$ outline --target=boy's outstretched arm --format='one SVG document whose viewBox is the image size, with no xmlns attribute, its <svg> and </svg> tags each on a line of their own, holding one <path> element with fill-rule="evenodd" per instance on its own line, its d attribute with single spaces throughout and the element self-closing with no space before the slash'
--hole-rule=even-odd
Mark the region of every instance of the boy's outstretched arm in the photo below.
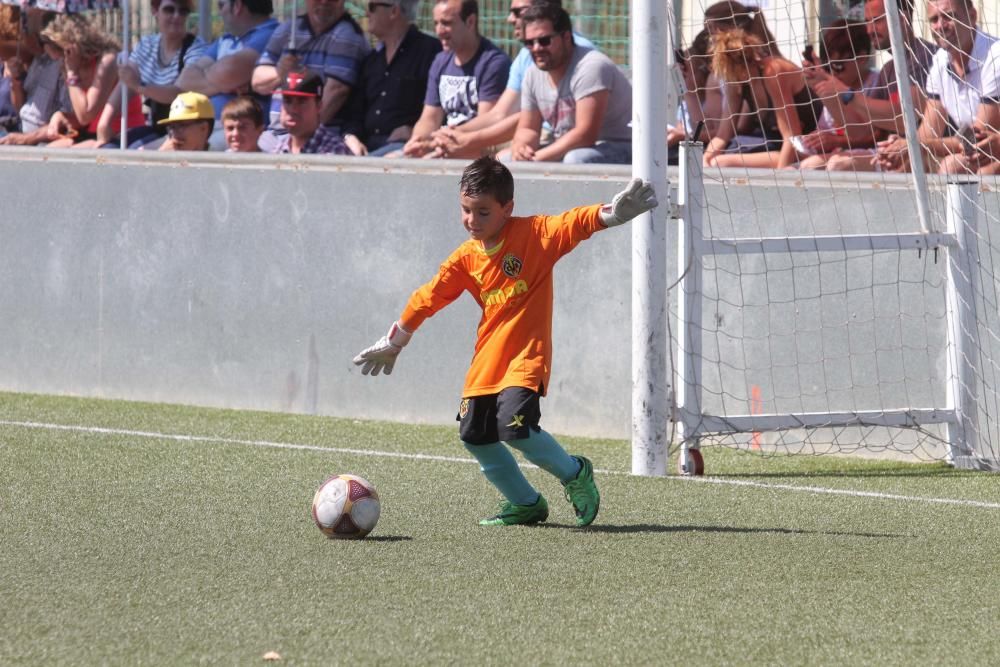
<svg viewBox="0 0 1000 667">
<path fill-rule="evenodd" d="M 353 360 L 354 364 L 362 367 L 362 374 L 376 376 L 383 372 L 387 375 L 391 374 L 396 358 L 411 338 L 412 332 L 406 330 L 398 322 L 394 322 L 387 333 L 373 345 L 360 352 Z"/>
<path fill-rule="evenodd" d="M 611 203 L 602 207 L 600 213 L 601 220 L 606 227 L 613 227 L 624 223 L 656 207 L 658 203 L 654 189 L 650 182 L 635 177 L 624 190 L 615 195 Z"/>
</svg>

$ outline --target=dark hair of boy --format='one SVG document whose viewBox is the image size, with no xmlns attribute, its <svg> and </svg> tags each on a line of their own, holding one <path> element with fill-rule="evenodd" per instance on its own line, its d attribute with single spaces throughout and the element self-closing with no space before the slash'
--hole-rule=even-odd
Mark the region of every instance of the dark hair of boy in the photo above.
<svg viewBox="0 0 1000 667">
<path fill-rule="evenodd" d="M 514 191 L 514 183 L 512 175 L 508 168 L 494 157 L 485 156 L 477 159 L 467 166 L 460 181 L 460 193 L 466 196 L 475 197 L 486 195 L 492 196 L 499 204 L 504 205 L 513 199 Z"/>
<path fill-rule="evenodd" d="M 221 114 L 221 121 L 247 119 L 251 121 L 255 127 L 264 127 L 264 115 L 260 104 L 253 98 L 247 95 L 243 95 L 230 100 L 223 108 Z"/>
</svg>

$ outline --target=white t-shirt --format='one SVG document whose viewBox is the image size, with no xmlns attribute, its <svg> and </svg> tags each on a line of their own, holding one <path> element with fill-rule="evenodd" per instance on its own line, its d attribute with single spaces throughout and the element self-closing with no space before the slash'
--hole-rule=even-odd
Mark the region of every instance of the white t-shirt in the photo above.
<svg viewBox="0 0 1000 667">
<path fill-rule="evenodd" d="M 927 98 L 939 100 L 949 115 L 956 128 L 973 123 L 981 102 L 1000 103 L 1000 40 L 977 30 L 973 47 L 968 64 L 965 79 L 960 79 L 952 69 L 949 53 L 944 49 L 940 49 L 935 53 L 926 83 Z"/>
</svg>

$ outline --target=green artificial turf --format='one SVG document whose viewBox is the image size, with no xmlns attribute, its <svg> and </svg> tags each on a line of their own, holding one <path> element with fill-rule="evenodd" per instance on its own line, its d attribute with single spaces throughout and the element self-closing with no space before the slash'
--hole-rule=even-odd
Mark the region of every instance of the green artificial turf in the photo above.
<svg viewBox="0 0 1000 667">
<path fill-rule="evenodd" d="M 628 442 L 560 438 L 568 449 L 593 459 L 602 495 L 602 510 L 591 529 L 577 529 L 557 482 L 535 468 L 525 472 L 551 502 L 550 522 L 536 527 L 480 528 L 476 523 L 498 499 L 449 428 L 121 402 L 0 394 L 0 560 L 0 665 L 258 664 L 266 652 L 277 651 L 286 665 L 331 664 L 637 664 L 963 665 L 1000 663 L 1000 489 L 995 475 L 952 470 L 948 466 L 823 457 L 764 457 L 714 448 L 704 450 L 709 483 L 682 479 L 632 477 Z M 308 506 L 316 486 L 331 473 L 357 473 L 376 485 L 383 501 L 382 516 L 373 534 L 363 541 L 328 541 L 311 522 Z M 892 497 L 811 493 L 802 487 L 885 494 Z M 90 428 L 53 429 L 46 423 Z"/>
</svg>

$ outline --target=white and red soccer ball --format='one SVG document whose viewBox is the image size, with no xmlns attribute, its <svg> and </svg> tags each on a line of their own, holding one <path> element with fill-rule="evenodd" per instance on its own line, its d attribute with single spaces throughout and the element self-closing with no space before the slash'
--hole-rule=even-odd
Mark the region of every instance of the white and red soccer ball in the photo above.
<svg viewBox="0 0 1000 667">
<path fill-rule="evenodd" d="M 312 503 L 312 517 L 319 528 L 328 538 L 351 539 L 361 539 L 373 530 L 380 516 L 380 501 L 379 496 L 373 485 L 363 478 L 349 474 L 339 474 L 330 477 L 322 483 L 315 493 Z"/>
</svg>

